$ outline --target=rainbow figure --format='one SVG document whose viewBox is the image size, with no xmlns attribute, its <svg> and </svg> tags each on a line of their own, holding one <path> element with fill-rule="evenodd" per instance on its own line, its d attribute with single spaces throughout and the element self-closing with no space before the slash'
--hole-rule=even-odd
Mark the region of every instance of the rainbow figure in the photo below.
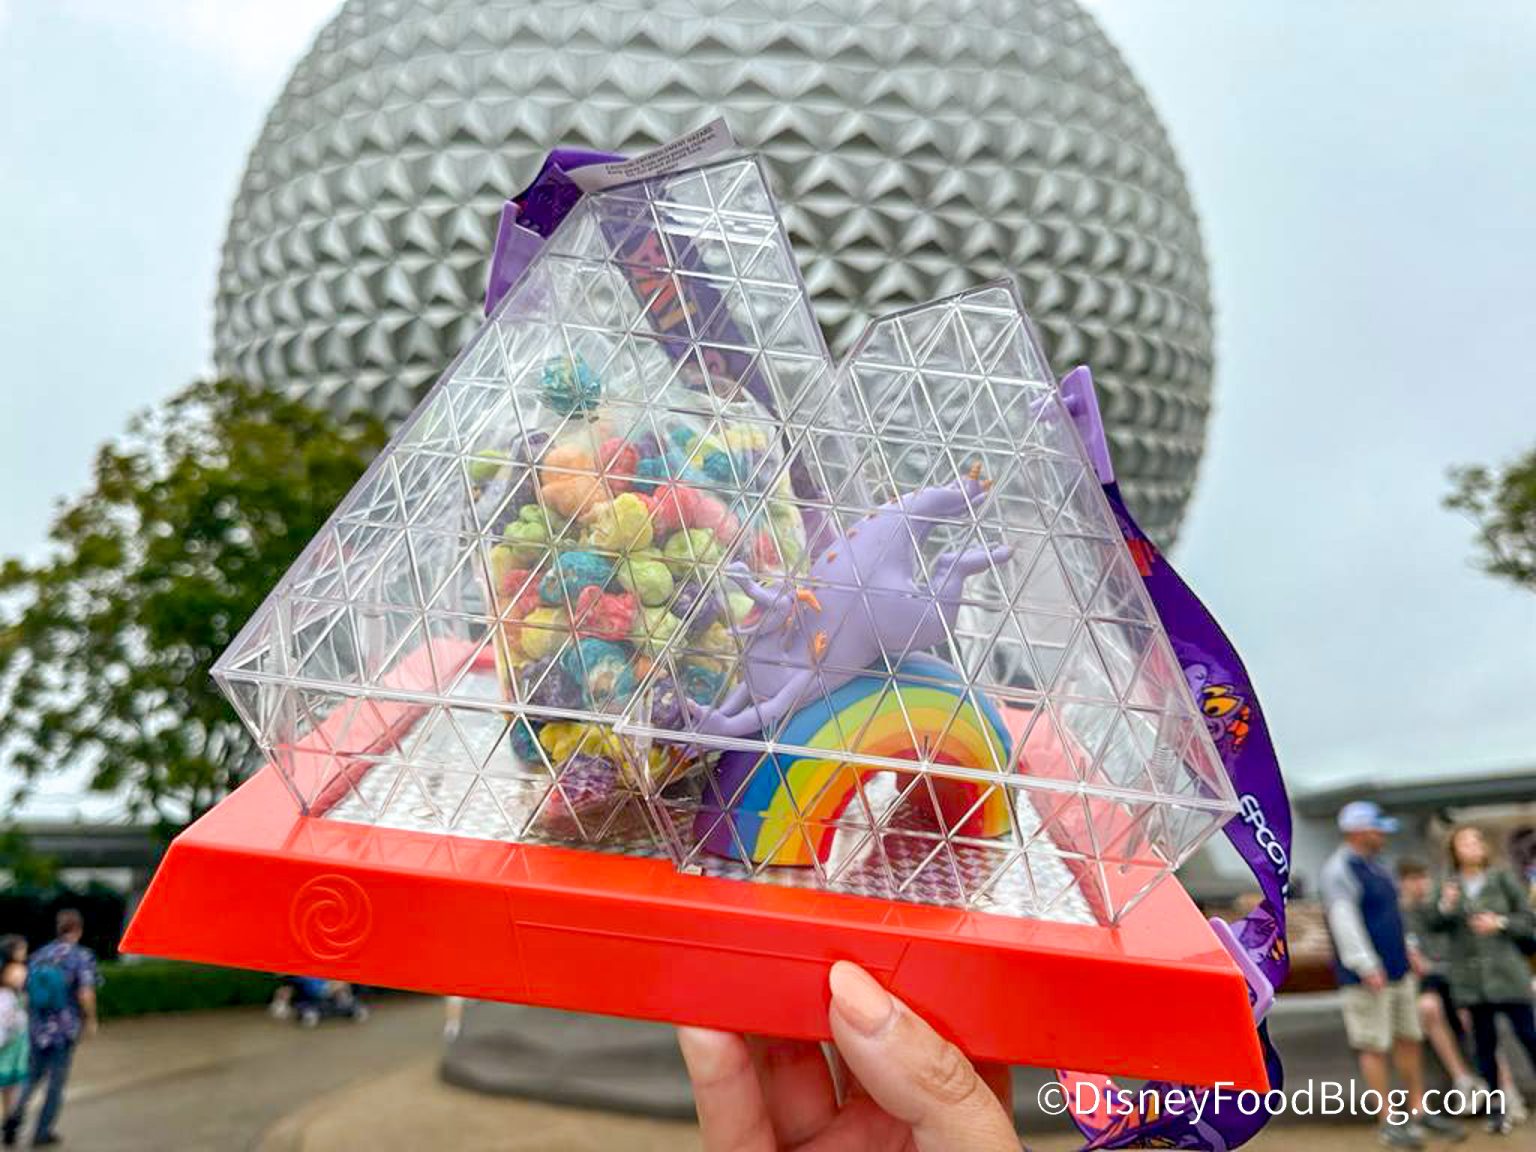
<svg viewBox="0 0 1536 1152">
<path fill-rule="evenodd" d="M 993 703 L 966 691 L 963 679 L 947 664 L 931 656 L 919 655 L 906 658 L 893 675 L 867 674 L 849 680 L 824 699 L 796 710 L 776 742 L 802 748 L 846 748 L 846 754 L 1001 771 L 1010 763 L 1013 739 Z M 756 865 L 809 865 L 829 858 L 838 821 L 856 791 L 859 780 L 889 769 L 805 754 L 735 751 L 724 754 L 714 771 L 719 796 L 736 798 L 727 810 L 705 804 L 696 816 L 695 832 L 708 852 Z M 982 838 L 1003 835 L 1010 825 L 1006 789 L 997 785 L 941 777 L 933 788 L 943 822 L 954 834 Z M 918 741 L 926 747 L 915 747 L 912 732 L 934 734 Z M 914 773 L 897 773 L 902 787 Z"/>
</svg>

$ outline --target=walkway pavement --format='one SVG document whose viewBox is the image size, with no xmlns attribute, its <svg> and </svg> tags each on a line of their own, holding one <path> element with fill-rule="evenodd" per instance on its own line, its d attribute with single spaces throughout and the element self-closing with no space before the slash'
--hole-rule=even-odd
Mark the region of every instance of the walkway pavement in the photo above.
<svg viewBox="0 0 1536 1152">
<path fill-rule="evenodd" d="M 437 1152 L 693 1152 L 700 1147 L 692 1123 L 628 1117 L 480 1095 L 446 1085 L 437 1077 L 442 1012 L 438 1001 L 403 998 L 381 1001 L 369 1023 L 328 1022 L 314 1032 L 271 1020 L 258 1011 L 240 1010 L 109 1023 L 96 1040 L 82 1047 L 60 1129 L 74 1152 Z M 1377 1146 L 1368 1127 L 1323 1125 L 1279 1128 L 1249 1146 L 1261 1152 L 1304 1147 L 1310 1152 L 1361 1152 Z M 1524 1128 L 1512 1140 L 1498 1141 L 1479 1135 L 1460 1146 L 1466 1152 L 1531 1148 L 1532 1129 Z M 1055 1134 L 1030 1139 L 1033 1152 L 1064 1152 L 1079 1145 L 1072 1137 Z"/>
<path fill-rule="evenodd" d="M 630 1117 L 489 1096 L 447 1086 L 438 1079 L 436 1057 L 417 1060 L 386 1075 L 317 1099 L 270 1131 L 258 1152 L 479 1152 L 695 1152 L 701 1148 L 693 1123 Z"/>
<path fill-rule="evenodd" d="M 258 1152 L 470 1152 L 703 1152 L 692 1123 L 627 1117 L 482 1095 L 446 1085 L 438 1077 L 435 1059 L 417 1061 L 379 1079 L 363 1082 L 316 1100 L 273 1130 Z M 1379 1147 L 1372 1129 L 1359 1124 L 1279 1127 L 1246 1146 L 1259 1152 L 1368 1152 Z M 1478 1133 L 1456 1147 L 1461 1152 L 1514 1152 L 1531 1148 L 1532 1130 L 1524 1127 L 1511 1139 L 1500 1140 Z M 1071 1152 L 1081 1147 L 1081 1139 L 1057 1133 L 1027 1138 L 1029 1152 Z M 1451 1147 L 1437 1142 L 1431 1149 Z"/>
<path fill-rule="evenodd" d="M 247 1152 L 258 1147 L 262 1132 L 318 1096 L 379 1076 L 436 1051 L 442 1018 L 439 1000 L 391 999 L 380 1002 L 367 1024 L 329 1020 L 313 1031 L 270 1019 L 263 1011 L 242 1009 L 105 1022 L 98 1036 L 80 1047 L 58 1130 L 77 1152 Z"/>
</svg>

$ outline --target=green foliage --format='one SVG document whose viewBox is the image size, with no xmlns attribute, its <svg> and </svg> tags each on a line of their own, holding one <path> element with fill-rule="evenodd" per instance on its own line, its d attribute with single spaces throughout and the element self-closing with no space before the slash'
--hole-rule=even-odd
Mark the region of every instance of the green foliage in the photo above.
<svg viewBox="0 0 1536 1152">
<path fill-rule="evenodd" d="M 159 960 L 102 964 L 100 969 L 104 981 L 98 992 L 98 1010 L 104 1019 L 168 1012 L 194 1011 L 241 1005 L 263 1004 L 268 1002 L 277 986 L 277 978 L 269 974 Z"/>
<path fill-rule="evenodd" d="M 252 767 L 252 744 L 209 678 L 209 667 L 386 441 L 383 425 L 366 416 L 342 423 L 328 413 L 269 390 L 229 380 L 198 383 L 132 421 L 126 437 L 99 450 L 90 491 L 60 507 L 50 530 L 50 553 L 39 565 L 13 558 L 0 567 L 0 759 L 28 778 L 64 767 L 89 766 L 92 789 L 123 792 L 136 818 L 153 817 L 169 830 L 209 807 Z"/>
<path fill-rule="evenodd" d="M 58 863 L 53 857 L 35 850 L 27 837 L 18 827 L 0 828 L 0 872 L 8 875 L 10 887 L 23 890 L 47 890 L 55 885 L 58 874 Z"/>
<path fill-rule="evenodd" d="M 1518 585 L 1536 590 L 1536 448 L 1498 470 L 1475 466 L 1453 469 L 1450 475 L 1454 490 L 1443 500 L 1447 507 L 1467 514 L 1478 527 L 1480 548 L 1477 564 L 1486 573 L 1510 580 Z"/>
<path fill-rule="evenodd" d="M 59 883 L 56 876 L 52 882 L 35 884 L 17 883 L 0 887 L 0 924 L 5 932 L 14 932 L 27 938 L 34 950 L 55 938 L 57 912 L 67 908 L 80 912 L 84 920 L 83 944 L 100 958 L 109 960 L 117 955 L 117 946 L 125 918 L 126 902 L 124 893 L 96 881 L 82 886 L 70 886 Z"/>
</svg>

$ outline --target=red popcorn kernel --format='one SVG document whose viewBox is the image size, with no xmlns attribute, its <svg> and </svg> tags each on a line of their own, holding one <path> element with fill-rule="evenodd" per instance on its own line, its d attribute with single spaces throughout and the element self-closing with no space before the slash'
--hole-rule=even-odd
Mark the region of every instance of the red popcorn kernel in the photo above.
<svg viewBox="0 0 1536 1152">
<path fill-rule="evenodd" d="M 518 596 L 525 587 L 531 570 L 524 568 L 510 568 L 499 573 L 497 586 L 498 594 L 502 599 Z"/>
<path fill-rule="evenodd" d="M 695 492 L 691 508 L 686 509 L 688 527 L 705 529 L 718 532 L 719 527 L 731 514 L 723 503 L 711 496 Z"/>
<path fill-rule="evenodd" d="M 626 491 L 630 488 L 626 478 L 633 476 L 639 460 L 639 451 L 622 437 L 611 437 L 604 441 L 599 450 L 599 460 L 604 471 L 608 477 L 608 486 L 615 493 Z"/>
<path fill-rule="evenodd" d="M 727 511 L 725 515 L 714 528 L 717 541 L 723 544 L 728 543 L 735 538 L 740 528 L 739 518 L 733 513 Z"/>
<path fill-rule="evenodd" d="M 780 551 L 772 535 L 766 531 L 759 531 L 752 540 L 751 565 L 754 570 L 762 571 L 780 568 L 783 562 Z"/>
<path fill-rule="evenodd" d="M 537 580 L 530 582 L 531 569 L 512 566 L 507 558 L 513 553 L 504 545 L 492 550 L 491 564 L 496 600 L 501 607 L 512 601 L 512 614 L 520 618 L 538 605 Z"/>
<path fill-rule="evenodd" d="M 577 635 L 619 642 L 627 640 L 639 605 L 637 598 L 631 593 L 602 593 L 595 585 L 583 588 L 577 599 L 574 612 Z"/>
<path fill-rule="evenodd" d="M 658 536 L 671 534 L 686 526 L 693 526 L 694 509 L 701 496 L 695 490 L 681 484 L 668 484 L 657 489 L 654 496 L 653 527 Z"/>
<path fill-rule="evenodd" d="M 522 619 L 541 605 L 538 580 L 527 580 L 529 573 L 523 572 L 520 578 L 527 583 L 513 583 L 508 590 L 509 594 L 514 592 L 518 595 L 512 606 L 512 616 L 517 619 Z"/>
</svg>

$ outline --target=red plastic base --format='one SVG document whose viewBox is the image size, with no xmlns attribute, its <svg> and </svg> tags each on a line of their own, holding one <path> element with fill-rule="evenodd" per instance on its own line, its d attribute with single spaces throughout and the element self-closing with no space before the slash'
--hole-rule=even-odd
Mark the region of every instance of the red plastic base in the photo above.
<svg viewBox="0 0 1536 1152">
<path fill-rule="evenodd" d="M 1267 1082 L 1242 976 L 1177 882 L 1164 881 L 1114 928 L 1044 922 L 678 873 L 667 861 L 371 827 L 300 815 L 275 770 L 269 766 L 174 841 L 124 939 L 125 951 L 409 989 L 803 1038 L 827 1038 L 827 970 L 837 958 L 858 961 L 975 1058 L 1262 1089 Z"/>
</svg>

